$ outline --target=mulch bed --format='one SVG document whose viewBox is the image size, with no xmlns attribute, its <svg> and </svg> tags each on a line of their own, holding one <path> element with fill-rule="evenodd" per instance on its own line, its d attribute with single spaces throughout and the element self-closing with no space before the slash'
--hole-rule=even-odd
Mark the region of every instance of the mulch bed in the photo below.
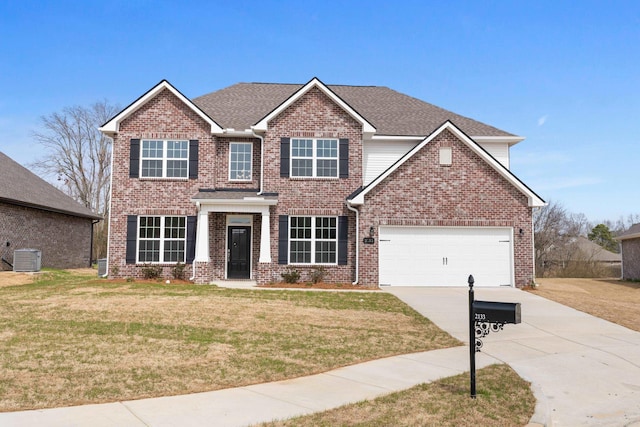
<svg viewBox="0 0 640 427">
<path fill-rule="evenodd" d="M 281 288 L 304 289 L 323 289 L 346 290 L 352 290 L 369 291 L 380 290 L 377 288 L 372 288 L 366 287 L 359 285 L 354 285 L 350 283 L 329 283 L 321 282 L 313 284 L 314 283 L 291 283 L 280 282 L 263 285 L 258 285 L 258 287 L 267 288 Z"/>
</svg>

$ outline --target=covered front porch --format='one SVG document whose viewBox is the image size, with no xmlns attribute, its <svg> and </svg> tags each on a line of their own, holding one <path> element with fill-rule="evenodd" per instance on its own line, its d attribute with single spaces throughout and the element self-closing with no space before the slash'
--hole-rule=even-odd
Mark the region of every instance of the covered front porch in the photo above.
<svg viewBox="0 0 640 427">
<path fill-rule="evenodd" d="M 193 279 L 197 283 L 211 283 L 217 280 L 256 280 L 257 263 L 272 263 L 271 248 L 270 207 L 278 203 L 277 194 L 260 194 L 255 191 L 200 190 L 192 200 L 196 204 L 198 211 Z"/>
</svg>

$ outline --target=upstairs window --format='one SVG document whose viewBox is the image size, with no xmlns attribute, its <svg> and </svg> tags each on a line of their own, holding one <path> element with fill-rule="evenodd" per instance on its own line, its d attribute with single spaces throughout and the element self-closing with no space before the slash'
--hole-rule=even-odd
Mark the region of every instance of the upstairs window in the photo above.
<svg viewBox="0 0 640 427">
<path fill-rule="evenodd" d="M 253 143 L 234 143 L 230 143 L 229 174 L 229 179 L 232 181 L 252 181 L 252 163 Z"/>
<path fill-rule="evenodd" d="M 291 138 L 291 177 L 317 177 L 321 178 L 325 177 L 338 178 L 338 139 L 307 139 Z"/>
<path fill-rule="evenodd" d="M 140 172 L 140 177 L 147 178 L 188 178 L 189 154 L 189 141 L 183 140 L 141 140 L 141 154 L 140 159 L 141 163 Z"/>
</svg>

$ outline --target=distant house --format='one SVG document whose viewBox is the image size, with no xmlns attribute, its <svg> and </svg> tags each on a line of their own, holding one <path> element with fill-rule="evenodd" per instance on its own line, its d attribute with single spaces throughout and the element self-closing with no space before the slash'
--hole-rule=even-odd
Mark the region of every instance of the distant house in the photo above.
<svg viewBox="0 0 640 427">
<path fill-rule="evenodd" d="M 615 239 L 621 241 L 622 265 L 622 278 L 626 280 L 640 280 L 640 223 L 638 223 L 633 225 L 626 231 Z"/>
<path fill-rule="evenodd" d="M 609 251 L 592 241 L 582 236 L 570 239 L 564 247 L 556 248 L 546 261 L 546 267 L 551 275 L 563 277 L 620 277 L 620 271 L 622 259 L 621 254 L 616 253 Z"/>
<path fill-rule="evenodd" d="M 11 269 L 15 249 L 38 249 L 42 254 L 41 267 L 62 268 L 77 268 L 90 266 L 91 254 L 92 224 L 102 218 L 97 215 L 11 159 L 0 151 L 0 269 Z"/>
</svg>

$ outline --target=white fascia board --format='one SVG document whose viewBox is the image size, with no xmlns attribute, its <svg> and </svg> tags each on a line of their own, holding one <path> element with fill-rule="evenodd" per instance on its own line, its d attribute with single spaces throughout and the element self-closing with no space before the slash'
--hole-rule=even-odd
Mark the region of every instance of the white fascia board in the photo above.
<svg viewBox="0 0 640 427">
<path fill-rule="evenodd" d="M 376 128 L 332 91 L 317 78 L 315 77 L 310 81 L 252 127 L 253 130 L 265 132 L 267 130 L 269 121 L 276 117 L 311 89 L 317 87 L 346 112 L 357 121 L 361 123 L 363 134 L 372 135 L 376 132 Z"/>
<path fill-rule="evenodd" d="M 514 145 L 524 140 L 526 137 L 516 136 L 471 136 L 469 137 L 478 143 L 506 143 L 510 146 Z"/>
<path fill-rule="evenodd" d="M 620 241 L 638 238 L 640 238 L 640 233 L 635 233 L 633 234 L 626 235 L 615 237 L 614 238 L 614 239 Z"/>
<path fill-rule="evenodd" d="M 447 121 L 399 160 L 393 166 L 388 169 L 373 181 L 360 193 L 352 200 L 352 204 L 357 205 L 363 205 L 365 195 L 397 169 L 430 142 L 443 131 L 447 129 L 453 133 L 457 138 L 468 146 L 473 151 L 484 160 L 495 170 L 517 188 L 521 192 L 529 198 L 529 207 L 541 207 L 547 204 L 520 181 L 507 169 L 500 163 L 491 156 L 467 135 L 449 121 Z"/>
<path fill-rule="evenodd" d="M 161 82 L 148 91 L 127 107 L 99 128 L 100 131 L 109 136 L 115 135 L 119 130 L 119 124 L 163 90 L 167 89 L 204 120 L 211 126 L 211 133 L 221 133 L 223 129 L 213 120 L 191 101 L 187 98 L 166 80 L 162 80 Z"/>
<path fill-rule="evenodd" d="M 370 138 L 373 140 L 398 141 L 421 141 L 426 137 L 423 135 L 413 136 L 391 135 L 374 135 Z"/>
</svg>

